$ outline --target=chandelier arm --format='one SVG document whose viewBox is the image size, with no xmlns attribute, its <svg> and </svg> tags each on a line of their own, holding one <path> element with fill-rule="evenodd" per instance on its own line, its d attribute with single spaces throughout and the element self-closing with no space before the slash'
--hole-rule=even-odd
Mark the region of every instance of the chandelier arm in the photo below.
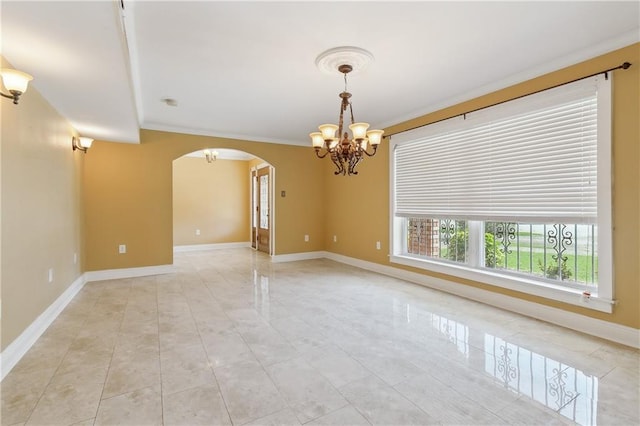
<svg viewBox="0 0 640 426">
<path fill-rule="evenodd" d="M 322 155 L 320 154 L 321 148 L 315 148 L 315 152 L 317 157 L 321 159 L 326 157 L 329 153 L 330 151 L 328 150 L 323 154 Z"/>
<path fill-rule="evenodd" d="M 344 175 L 345 174 L 345 170 L 344 166 L 342 162 L 338 157 L 339 156 L 332 155 L 331 158 L 332 162 L 336 165 L 336 169 L 338 169 L 333 173 L 336 175 L 340 174 Z"/>
<path fill-rule="evenodd" d="M 371 153 L 368 152 L 368 150 L 364 149 L 361 151 L 369 157 L 373 157 L 376 154 L 377 150 L 377 146 L 379 145 L 373 145 L 373 152 Z"/>
</svg>

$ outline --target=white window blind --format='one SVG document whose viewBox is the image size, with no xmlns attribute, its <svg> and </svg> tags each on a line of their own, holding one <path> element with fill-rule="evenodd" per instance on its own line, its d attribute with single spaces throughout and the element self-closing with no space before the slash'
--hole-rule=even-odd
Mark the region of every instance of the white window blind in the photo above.
<svg viewBox="0 0 640 426">
<path fill-rule="evenodd" d="M 393 136 L 394 207 L 396 216 L 413 217 L 417 216 L 457 218 L 472 220 L 501 220 L 529 222 L 597 223 L 597 203 L 598 90 L 609 90 L 609 82 L 601 75 L 522 98 L 441 123 Z"/>
</svg>

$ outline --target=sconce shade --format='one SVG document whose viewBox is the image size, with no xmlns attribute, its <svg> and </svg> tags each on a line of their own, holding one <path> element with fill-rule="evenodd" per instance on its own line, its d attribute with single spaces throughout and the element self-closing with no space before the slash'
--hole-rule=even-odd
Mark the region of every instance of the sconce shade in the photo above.
<svg viewBox="0 0 640 426">
<path fill-rule="evenodd" d="M 26 73 L 13 69 L 7 69 L 5 68 L 0 70 L 0 72 L 5 88 L 11 92 L 17 92 L 21 94 L 27 91 L 28 83 L 34 78 L 32 76 Z"/>
<path fill-rule="evenodd" d="M 90 148 L 92 145 L 93 139 L 86 137 L 79 137 L 79 146 L 86 149 Z"/>
<path fill-rule="evenodd" d="M 88 149 L 92 146 L 93 139 L 92 138 L 84 137 L 73 137 L 72 140 L 72 147 L 74 151 L 79 150 L 85 153 L 86 153 Z"/>
</svg>

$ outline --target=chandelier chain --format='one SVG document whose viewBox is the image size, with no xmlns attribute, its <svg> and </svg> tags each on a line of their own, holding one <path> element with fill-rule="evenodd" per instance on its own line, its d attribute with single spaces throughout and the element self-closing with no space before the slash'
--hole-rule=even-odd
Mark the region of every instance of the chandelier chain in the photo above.
<svg viewBox="0 0 640 426">
<path fill-rule="evenodd" d="M 351 124 L 355 123 L 354 119 L 352 105 L 352 104 L 349 100 L 348 105 L 350 110 L 350 114 Z M 344 92 L 347 93 L 348 93 L 348 87 L 347 76 L 347 72 L 343 72 L 345 86 L 344 88 Z M 346 104 L 345 107 L 343 110 L 346 109 Z"/>
<path fill-rule="evenodd" d="M 355 122 L 353 113 L 352 104 L 353 103 L 349 102 L 350 115 L 351 123 L 353 124 Z"/>
<path fill-rule="evenodd" d="M 338 134 L 339 138 L 342 138 L 343 124 L 343 115 L 345 108 L 346 110 L 347 102 L 345 98 L 343 98 L 340 107 L 339 119 L 338 128 Z"/>
</svg>

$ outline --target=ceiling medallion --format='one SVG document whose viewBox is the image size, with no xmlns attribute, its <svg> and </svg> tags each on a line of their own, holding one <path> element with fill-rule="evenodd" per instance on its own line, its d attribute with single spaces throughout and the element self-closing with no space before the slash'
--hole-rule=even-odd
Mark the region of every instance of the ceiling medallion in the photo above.
<svg viewBox="0 0 640 426">
<path fill-rule="evenodd" d="M 338 68 L 342 65 L 347 65 L 351 66 L 353 74 L 356 74 L 360 71 L 364 70 L 374 59 L 373 54 L 365 49 L 351 46 L 343 46 L 327 50 L 319 55 L 316 59 L 315 64 L 322 72 L 329 74 L 342 73 Z"/>
</svg>

